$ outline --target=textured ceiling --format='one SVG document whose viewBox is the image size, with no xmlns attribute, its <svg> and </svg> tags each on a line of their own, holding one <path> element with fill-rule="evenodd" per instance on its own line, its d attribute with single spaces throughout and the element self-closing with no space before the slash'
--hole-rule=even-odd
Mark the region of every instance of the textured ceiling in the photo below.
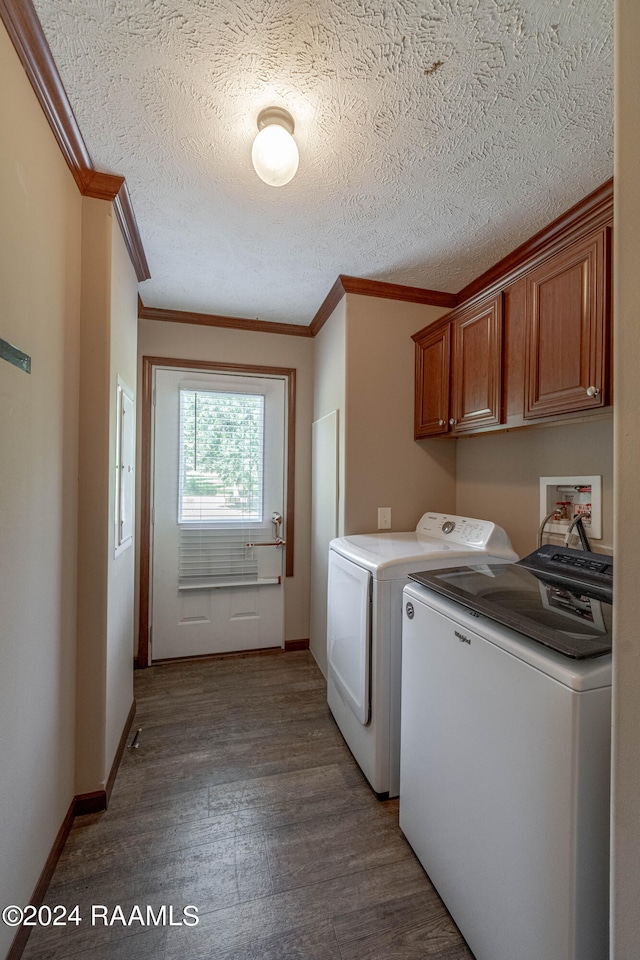
<svg viewBox="0 0 640 960">
<path fill-rule="evenodd" d="M 36 8 L 96 169 L 126 176 L 152 277 L 139 288 L 146 306 L 308 324 L 339 273 L 455 292 L 612 175 L 613 125 L 612 0 L 138 0 L 34 0 Z M 250 156 L 259 111 L 270 105 L 285 106 L 294 116 L 301 163 L 294 181 L 282 188 L 267 187 L 253 172 Z"/>
</svg>

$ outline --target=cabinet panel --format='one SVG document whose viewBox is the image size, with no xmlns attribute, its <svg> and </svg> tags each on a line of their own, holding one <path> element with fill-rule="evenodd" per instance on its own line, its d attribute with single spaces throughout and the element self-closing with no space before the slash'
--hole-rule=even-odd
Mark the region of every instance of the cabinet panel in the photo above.
<svg viewBox="0 0 640 960">
<path fill-rule="evenodd" d="M 418 439 L 448 432 L 450 360 L 450 324 L 438 324 L 415 336 L 416 348 L 416 381 L 414 437 Z"/>
<path fill-rule="evenodd" d="M 528 275 L 525 311 L 526 341 L 524 418 L 532 418 L 560 414 L 605 406 L 608 402 L 607 349 L 606 280 L 607 230 L 597 233 L 557 255 Z"/>
<path fill-rule="evenodd" d="M 503 297 L 501 293 L 489 301 L 459 313 L 452 321 L 452 381 L 451 412 L 454 433 L 466 433 L 482 427 L 497 425 L 503 422 L 502 383 L 503 359 Z"/>
</svg>

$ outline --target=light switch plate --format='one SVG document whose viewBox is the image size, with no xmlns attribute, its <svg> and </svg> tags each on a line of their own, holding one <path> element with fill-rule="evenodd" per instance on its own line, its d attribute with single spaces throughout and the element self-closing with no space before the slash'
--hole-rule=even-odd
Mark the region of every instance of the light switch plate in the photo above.
<svg viewBox="0 0 640 960">
<path fill-rule="evenodd" d="M 391 529 L 391 507 L 378 507 L 378 529 L 380 530 Z"/>
</svg>

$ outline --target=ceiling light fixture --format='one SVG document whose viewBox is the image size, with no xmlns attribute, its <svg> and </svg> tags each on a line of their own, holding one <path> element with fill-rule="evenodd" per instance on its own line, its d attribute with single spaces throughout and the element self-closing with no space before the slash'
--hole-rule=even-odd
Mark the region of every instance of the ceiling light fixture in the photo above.
<svg viewBox="0 0 640 960">
<path fill-rule="evenodd" d="M 255 171 L 264 182 L 273 186 L 282 186 L 291 181 L 297 171 L 299 159 L 298 148 L 293 137 L 294 121 L 288 111 L 277 107 L 270 107 L 261 111 L 257 120 L 259 131 L 252 146 L 252 160 Z"/>
</svg>

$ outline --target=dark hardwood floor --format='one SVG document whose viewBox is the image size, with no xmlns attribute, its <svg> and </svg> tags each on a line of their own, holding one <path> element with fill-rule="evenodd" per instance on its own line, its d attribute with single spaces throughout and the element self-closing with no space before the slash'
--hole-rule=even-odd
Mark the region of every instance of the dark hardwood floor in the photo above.
<svg viewBox="0 0 640 960">
<path fill-rule="evenodd" d="M 288 960 L 474 960 L 398 827 L 398 801 L 378 802 L 361 774 L 332 719 L 325 701 L 325 681 L 308 651 L 292 653 L 159 665 L 136 674 L 137 713 L 133 728 L 143 727 L 138 748 L 126 750 L 107 812 L 77 819 L 55 872 L 45 903 L 79 908 L 80 924 L 34 928 L 23 960 Z M 142 926 L 132 909 L 139 905 L 145 921 L 147 908 L 173 907 L 173 925 Z M 109 921 L 120 906 L 112 925 L 91 925 L 91 905 L 102 905 Z M 197 926 L 178 925 L 188 904 L 198 908 Z"/>
</svg>

